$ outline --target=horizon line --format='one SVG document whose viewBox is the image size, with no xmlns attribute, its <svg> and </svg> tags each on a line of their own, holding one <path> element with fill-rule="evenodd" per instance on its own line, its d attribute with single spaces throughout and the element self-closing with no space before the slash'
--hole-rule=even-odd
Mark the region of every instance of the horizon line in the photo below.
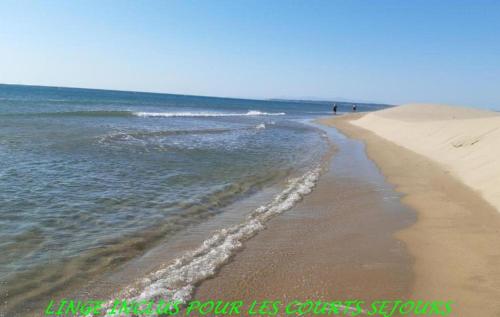
<svg viewBox="0 0 500 317">
<path fill-rule="evenodd" d="M 261 98 L 239 97 L 204 95 L 199 95 L 167 92 L 149 91 L 114 89 L 103 88 L 85 87 L 63 86 L 57 86 L 34 84 L 3 83 L 0 83 L 0 85 L 13 86 L 23 86 L 32 87 L 51 88 L 74 89 L 92 90 L 113 92 L 136 93 L 143 93 L 165 95 L 171 95 L 192 97 L 213 98 L 225 99 L 244 100 L 266 101 L 277 102 L 304 102 L 313 103 L 326 102 L 349 103 L 363 104 L 386 105 L 394 105 L 390 103 L 359 101 L 351 101 L 319 98 L 315 99 L 291 98 L 283 98 L 275 97 Z M 339 98 L 343 100 L 347 98 Z"/>
</svg>

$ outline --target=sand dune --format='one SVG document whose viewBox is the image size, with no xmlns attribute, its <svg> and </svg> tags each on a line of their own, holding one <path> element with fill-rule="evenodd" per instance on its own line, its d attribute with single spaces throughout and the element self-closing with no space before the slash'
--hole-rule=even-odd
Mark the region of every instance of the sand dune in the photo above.
<svg viewBox="0 0 500 317">
<path fill-rule="evenodd" d="M 432 300 L 446 298 L 454 301 L 452 316 L 500 316 L 500 305 L 498 301 L 500 294 L 500 244 L 500 213 L 479 194 L 450 173 L 451 166 L 462 173 L 461 166 L 475 166 L 466 168 L 477 169 L 477 165 L 497 164 L 487 148 L 481 149 L 476 146 L 487 142 L 494 145 L 495 140 L 484 137 L 473 145 L 455 148 L 452 143 L 460 138 L 476 136 L 490 128 L 485 123 L 476 128 L 475 121 L 493 120 L 498 124 L 495 113 L 467 109 L 427 106 L 405 106 L 379 112 L 376 116 L 362 113 L 323 119 L 322 123 L 335 127 L 350 137 L 362 140 L 365 144 L 367 154 L 378 166 L 387 180 L 403 195 L 401 201 L 417 212 L 417 222 L 409 227 L 398 232 L 395 236 L 404 242 L 414 260 L 413 267 L 415 276 L 410 298 Z M 499 169 L 491 168 L 485 171 L 480 170 L 491 182 L 495 183 L 494 171 Z M 487 182 L 481 183 L 490 193 L 497 185 L 488 188 Z M 442 154 L 434 156 L 432 151 L 437 151 Z M 363 115 L 369 118 L 357 120 Z M 499 148 L 491 146 L 491 152 Z M 368 128 L 361 128 L 361 124 Z M 442 163 L 445 158 L 447 163 Z"/>
<path fill-rule="evenodd" d="M 431 159 L 439 164 L 469 187 L 479 192 L 483 198 L 500 212 L 500 114 L 493 112 L 468 108 L 434 105 L 412 104 L 397 107 L 367 114 L 351 123 L 371 131 L 383 138 Z"/>
</svg>

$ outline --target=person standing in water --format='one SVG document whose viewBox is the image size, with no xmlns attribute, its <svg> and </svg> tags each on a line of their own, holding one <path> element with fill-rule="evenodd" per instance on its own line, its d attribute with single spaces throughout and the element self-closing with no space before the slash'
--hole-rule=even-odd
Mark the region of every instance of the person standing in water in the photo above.
<svg viewBox="0 0 500 317">
<path fill-rule="evenodd" d="M 353 104 L 352 108 L 353 112 L 356 112 L 357 111 L 357 107 L 356 104 Z"/>
<path fill-rule="evenodd" d="M 334 103 L 333 110 L 334 115 L 338 114 L 337 113 L 337 105 L 335 104 Z"/>
</svg>

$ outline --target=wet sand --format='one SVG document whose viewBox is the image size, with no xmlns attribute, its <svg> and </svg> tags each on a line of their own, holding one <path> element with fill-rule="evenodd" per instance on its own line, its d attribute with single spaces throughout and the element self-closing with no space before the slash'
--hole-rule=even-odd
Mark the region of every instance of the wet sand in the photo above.
<svg viewBox="0 0 500 317">
<path fill-rule="evenodd" d="M 412 224 L 415 220 L 415 213 L 399 204 L 400 198 L 385 181 L 374 164 L 365 156 L 362 142 L 347 139 L 338 133 L 331 132 L 334 143 L 338 148 L 327 173 L 322 176 L 314 191 L 292 209 L 267 223 L 267 229 L 245 243 L 244 250 L 235 255 L 231 262 L 224 266 L 216 277 L 203 282 L 196 291 L 194 300 L 243 300 L 247 302 L 255 300 L 279 300 L 285 302 L 293 300 L 340 300 L 359 299 L 367 301 L 378 299 L 399 299 L 408 297 L 413 283 L 412 260 L 402 242 L 393 237 L 396 232 Z"/>
<path fill-rule="evenodd" d="M 402 202 L 417 211 L 418 221 L 413 225 L 399 232 L 396 236 L 403 240 L 415 261 L 413 266 L 415 277 L 411 293 L 411 298 L 434 299 L 447 299 L 455 301 L 453 316 L 500 316 L 500 247 L 500 216 L 496 209 L 487 203 L 478 192 L 472 190 L 454 177 L 447 169 L 425 157 L 386 140 L 365 129 L 353 125 L 348 122 L 361 115 L 325 119 L 321 122 L 336 127 L 351 137 L 363 140 L 367 146 L 367 153 L 377 164 L 389 182 L 395 185 L 398 192 L 405 194 Z"/>
</svg>

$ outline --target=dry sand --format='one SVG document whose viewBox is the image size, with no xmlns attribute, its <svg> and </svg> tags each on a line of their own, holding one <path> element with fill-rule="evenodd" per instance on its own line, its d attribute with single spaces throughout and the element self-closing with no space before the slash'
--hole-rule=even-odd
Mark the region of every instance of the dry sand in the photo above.
<svg viewBox="0 0 500 317">
<path fill-rule="evenodd" d="M 494 207 L 500 210 L 500 114 L 493 112 L 458 107 L 431 105 L 407 105 L 368 114 L 351 123 L 371 131 L 385 139 L 424 156 L 440 164 L 465 184 L 477 191 Z"/>
<path fill-rule="evenodd" d="M 416 224 L 398 233 L 398 237 L 404 241 L 415 260 L 414 266 L 415 278 L 411 297 L 417 299 L 449 299 L 455 301 L 453 316 L 500 316 L 500 215 L 498 211 L 500 204 L 500 118 L 496 113 L 454 107 L 427 105 L 409 105 L 363 115 L 347 116 L 323 120 L 323 123 L 335 126 L 349 136 L 363 140 L 367 146 L 367 153 L 376 163 L 389 182 L 395 185 L 397 190 L 405 195 L 402 201 L 418 211 L 418 220 Z"/>
</svg>

